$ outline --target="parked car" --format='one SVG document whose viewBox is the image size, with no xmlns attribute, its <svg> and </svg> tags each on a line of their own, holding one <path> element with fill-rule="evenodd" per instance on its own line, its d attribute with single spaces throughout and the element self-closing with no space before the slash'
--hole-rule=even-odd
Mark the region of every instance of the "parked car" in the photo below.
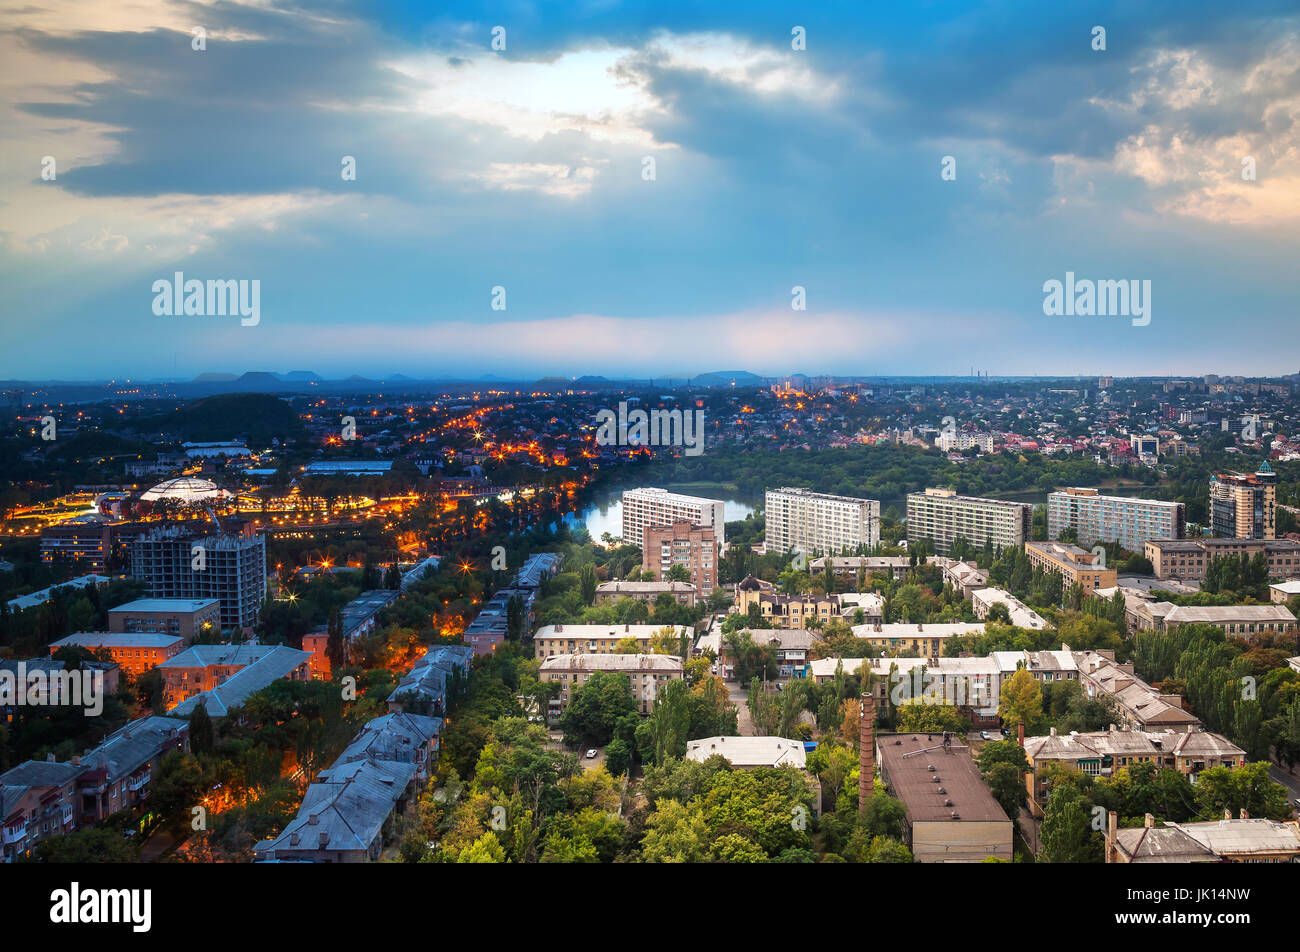
<svg viewBox="0 0 1300 952">
<path fill-rule="evenodd" d="M 597 750 L 593 748 L 586 751 L 586 759 L 595 759 L 598 754 Z"/>
<path fill-rule="evenodd" d="M 992 739 L 988 731 L 981 731 L 981 738 L 986 741 Z"/>
</svg>

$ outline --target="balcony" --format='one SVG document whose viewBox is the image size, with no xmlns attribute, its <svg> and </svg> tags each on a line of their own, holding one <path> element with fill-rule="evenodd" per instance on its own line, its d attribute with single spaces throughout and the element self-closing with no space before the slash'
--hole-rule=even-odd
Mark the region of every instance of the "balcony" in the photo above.
<svg viewBox="0 0 1300 952">
<path fill-rule="evenodd" d="M 151 777 L 151 773 L 148 772 L 138 777 L 133 778 L 129 780 L 127 786 L 129 791 L 134 792 L 138 791 L 149 783 Z"/>
<path fill-rule="evenodd" d="M 24 840 L 27 830 L 25 823 L 20 827 L 4 827 L 0 837 L 4 845 L 8 845 Z"/>
</svg>

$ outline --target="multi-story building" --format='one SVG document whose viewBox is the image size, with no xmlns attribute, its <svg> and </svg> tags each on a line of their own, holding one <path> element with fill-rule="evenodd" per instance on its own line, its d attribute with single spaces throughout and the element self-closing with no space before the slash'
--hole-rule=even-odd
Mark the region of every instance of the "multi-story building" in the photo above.
<svg viewBox="0 0 1300 952">
<path fill-rule="evenodd" d="M 51 656 L 66 646 L 91 650 L 106 650 L 122 670 L 136 678 L 181 653 L 186 647 L 185 639 L 178 635 L 141 632 L 79 632 L 53 642 L 49 646 Z"/>
<path fill-rule="evenodd" d="M 266 593 L 266 570 L 265 537 L 249 532 L 234 534 L 202 534 L 191 529 L 165 526 L 132 541 L 130 551 L 132 576 L 148 585 L 150 596 L 156 598 L 215 598 L 220 602 L 222 630 L 251 632 Z"/>
<path fill-rule="evenodd" d="M 936 438 L 936 446 L 945 452 L 960 451 L 973 447 L 977 447 L 984 453 L 988 454 L 993 452 L 995 439 L 993 434 L 985 432 L 945 432 L 940 433 Z"/>
<path fill-rule="evenodd" d="M 41 557 L 44 562 L 63 560 L 70 562 L 82 561 L 95 571 L 104 571 L 115 547 L 124 545 L 131 539 L 143 533 L 147 528 L 146 524 L 135 522 L 111 522 L 92 518 L 85 521 L 69 522 L 43 528 L 40 537 L 40 547 Z"/>
<path fill-rule="evenodd" d="M 1213 606 L 1169 606 L 1169 610 L 1163 614 L 1158 630 L 1169 633 L 1175 632 L 1179 626 L 1190 624 L 1213 625 L 1220 628 L 1228 636 L 1246 638 L 1266 634 L 1294 634 L 1297 627 L 1296 618 L 1283 604 L 1263 605 Z"/>
<path fill-rule="evenodd" d="M 108 610 L 109 631 L 117 633 L 153 633 L 179 636 L 187 645 L 197 636 L 206 636 L 221 631 L 220 603 L 216 598 L 176 599 L 138 599 Z"/>
<path fill-rule="evenodd" d="M 875 500 L 813 492 L 799 488 L 767 490 L 765 498 L 765 548 L 768 553 L 785 553 L 795 550 L 810 555 L 835 555 L 854 552 L 863 547 L 872 548 L 879 544 L 880 503 Z"/>
<path fill-rule="evenodd" d="M 1048 537 L 1056 540 L 1064 529 L 1071 528 L 1076 530 L 1078 545 L 1090 546 L 1098 542 L 1116 542 L 1125 549 L 1134 552 L 1141 551 L 1146 541 L 1153 539 L 1182 539 L 1185 534 L 1185 516 L 1183 504 L 1158 500 L 1101 495 L 1095 488 L 1070 488 L 1063 491 L 1050 493 L 1047 498 Z"/>
<path fill-rule="evenodd" d="M 1118 575 L 1115 570 L 1105 568 L 1102 560 L 1098 556 L 1076 545 L 1051 542 L 1027 542 L 1023 548 L 1032 566 L 1047 572 L 1056 572 L 1061 575 L 1063 588 L 1067 589 L 1073 586 L 1079 587 L 1085 594 L 1099 588 L 1110 588 L 1117 584 Z"/>
<path fill-rule="evenodd" d="M 929 488 L 923 493 L 912 493 L 907 495 L 907 530 L 909 542 L 931 539 L 937 554 L 946 555 L 957 537 L 962 537 L 972 544 L 981 547 L 989 542 L 994 548 L 1019 547 L 1032 536 L 1032 505 L 978 497 L 957 495 L 952 489 Z"/>
<path fill-rule="evenodd" d="M 248 694 L 284 677 L 305 681 L 311 678 L 310 653 L 285 646 L 252 644 L 242 645 L 195 645 L 158 666 L 164 677 L 164 702 L 176 716 L 188 716 L 191 709 L 185 702 L 202 694 L 215 693 L 222 687 L 227 687 L 221 697 L 213 698 L 221 704 L 207 703 L 209 715 L 218 717 Z M 239 677 L 243 672 L 255 671 L 257 676 Z"/>
<path fill-rule="evenodd" d="M 736 586 L 736 611 L 747 614 L 752 606 L 756 606 L 761 617 L 779 627 L 803 629 L 817 628 L 840 616 L 839 597 L 833 594 L 784 595 L 772 589 L 765 588 L 758 580 L 750 576 Z"/>
<path fill-rule="evenodd" d="M 1146 814 L 1143 827 L 1118 829 L 1116 812 L 1111 810 L 1106 852 L 1106 863 L 1199 863 L 1204 862 L 1293 863 L 1300 859 L 1300 825 L 1295 821 L 1281 821 L 1249 817 L 1244 811 L 1235 819 L 1228 810 L 1222 820 L 1188 823 L 1167 822 L 1164 826 L 1156 826 L 1154 815 Z"/>
<path fill-rule="evenodd" d="M 669 628 L 675 647 L 684 637 L 689 648 L 694 638 L 694 629 L 686 626 L 671 626 L 648 624 L 597 625 L 591 624 L 562 624 L 541 627 L 534 635 L 534 649 L 536 658 L 545 658 L 557 655 L 580 654 L 616 654 L 619 643 L 631 640 L 636 643 L 637 653 L 650 654 L 652 638 Z"/>
<path fill-rule="evenodd" d="M 558 716 L 580 688 L 597 672 L 626 675 L 629 680 L 632 696 L 641 715 L 648 715 L 659 692 L 669 681 L 683 678 L 683 662 L 680 657 L 654 654 L 612 654 L 566 654 L 549 656 L 543 659 L 538 676 L 539 680 L 557 682 L 561 685 L 560 696 L 550 701 L 550 716 Z"/>
<path fill-rule="evenodd" d="M 854 625 L 852 630 L 855 637 L 866 640 L 877 652 L 884 651 L 893 656 L 939 658 L 943 652 L 943 645 L 948 638 L 966 635 L 980 634 L 984 633 L 984 623 L 929 623 L 921 624 L 899 623 Z"/>
<path fill-rule="evenodd" d="M 1173 769 L 1193 779 L 1203 770 L 1216 767 L 1240 767 L 1246 762 L 1246 752 L 1221 735 L 1186 727 L 1182 731 L 1165 730 L 1161 731 L 1117 730 L 1112 726 L 1109 730 L 1061 735 L 1053 727 L 1047 736 L 1027 737 L 1023 745 L 1030 769 L 1025 781 L 1038 816 L 1047 801 L 1047 768 L 1049 764 L 1062 764 L 1093 777 L 1108 777 L 1118 770 L 1144 763 L 1154 764 L 1157 769 Z"/>
<path fill-rule="evenodd" d="M 646 527 L 670 526 L 681 521 L 713 530 L 715 541 L 720 548 L 725 545 L 725 522 L 724 503 L 716 500 L 674 493 L 661 488 L 644 487 L 625 491 L 622 495 L 622 539 L 628 544 L 644 548 L 643 531 Z"/>
<path fill-rule="evenodd" d="M 1277 476 L 1265 460 L 1254 474 L 1231 473 L 1214 475 L 1210 480 L 1209 501 L 1212 535 L 1222 538 L 1257 539 L 1270 540 L 1276 538 L 1275 510 L 1276 506 Z"/>
<path fill-rule="evenodd" d="M 700 597 L 708 597 L 717 586 L 717 566 L 719 551 L 714 527 L 693 524 L 685 520 L 678 520 L 667 526 L 643 526 L 642 559 L 642 572 L 652 572 L 659 581 L 665 581 L 674 565 L 681 565 L 689 572 L 690 582 Z"/>
<path fill-rule="evenodd" d="M 979 620 L 986 620 L 994 605 L 1003 605 L 1007 610 L 1010 623 L 1015 627 L 1042 630 L 1048 627 L 1046 620 L 1008 592 L 994 587 L 986 587 L 972 593 L 971 598 L 973 612 Z"/>
<path fill-rule="evenodd" d="M 1169 729 L 1183 731 L 1201 726 L 1201 719 L 1184 709 L 1181 696 L 1164 694 L 1151 685 L 1137 678 L 1131 662 L 1117 663 L 1112 650 L 1074 652 L 1074 656 L 1082 687 L 1089 698 L 1107 696 L 1114 700 L 1121 720 L 1130 731 L 1155 731 Z"/>
<path fill-rule="evenodd" d="M 1253 559 L 1259 552 L 1264 554 L 1269 578 L 1286 579 L 1300 574 L 1300 542 L 1288 539 L 1272 539 L 1206 538 L 1190 540 L 1152 540 L 1145 544 L 1144 555 L 1151 561 L 1155 576 L 1161 579 L 1199 580 L 1204 578 L 1211 562 L 1217 558 L 1246 556 Z"/>
<path fill-rule="evenodd" d="M 598 584 L 594 601 L 597 605 L 615 602 L 625 598 L 652 604 L 663 594 L 669 595 L 676 602 L 689 607 L 695 604 L 697 594 L 694 585 L 686 582 L 651 581 L 611 581 Z"/>
<path fill-rule="evenodd" d="M 0 775 L 0 856 L 6 863 L 28 855 L 41 840 L 95 824 L 113 814 L 139 806 L 148 794 L 153 771 L 168 752 L 189 750 L 188 723 L 182 719 L 152 716 L 132 721 L 103 739 L 97 747 L 66 762 L 54 762 L 52 753 L 47 761 L 28 761 Z"/>
</svg>

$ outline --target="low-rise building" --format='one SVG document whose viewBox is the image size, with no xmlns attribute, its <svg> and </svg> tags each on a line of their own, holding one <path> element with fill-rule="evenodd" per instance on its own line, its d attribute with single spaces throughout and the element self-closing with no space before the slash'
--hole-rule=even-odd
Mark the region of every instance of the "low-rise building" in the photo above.
<svg viewBox="0 0 1300 952">
<path fill-rule="evenodd" d="M 221 632 L 220 602 L 214 598 L 185 599 L 147 598 L 129 602 L 108 611 L 109 631 L 117 633 L 147 633 L 179 636 L 187 646 L 198 636 L 205 636 Z"/>
<path fill-rule="evenodd" d="M 953 637 L 984 633 L 984 623 L 896 623 L 853 626 L 852 630 L 855 637 L 867 640 L 874 648 L 886 651 L 892 655 L 939 658 L 946 640 Z"/>
<path fill-rule="evenodd" d="M 1030 768 L 1025 784 L 1034 803 L 1033 812 L 1039 816 L 1047 800 L 1046 769 L 1049 764 L 1062 764 L 1092 777 L 1107 777 L 1122 769 L 1144 763 L 1152 763 L 1158 769 L 1173 769 L 1194 780 L 1201 771 L 1215 767 L 1240 767 L 1246 762 L 1246 752 L 1221 735 L 1188 727 L 1181 731 L 1152 731 L 1116 730 L 1114 726 L 1106 731 L 1060 734 L 1053 727 L 1048 735 L 1025 738 L 1024 749 Z"/>
<path fill-rule="evenodd" d="M 592 624 L 560 624 L 541 627 L 534 635 L 534 655 L 539 658 L 569 654 L 617 654 L 620 643 L 636 641 L 636 653 L 650 654 L 652 639 L 671 628 L 671 641 L 678 646 L 684 638 L 689 650 L 694 638 L 694 629 L 687 626 L 671 626 L 647 624 L 596 625 Z M 680 650 L 675 648 L 673 652 L 679 654 Z"/>
<path fill-rule="evenodd" d="M 785 595 L 762 587 L 751 575 L 736 586 L 737 603 L 734 610 L 743 614 L 748 613 L 751 607 L 755 605 L 760 616 L 774 625 L 791 628 L 813 628 L 820 627 L 840 616 L 840 604 L 838 596 L 830 594 Z"/>
<path fill-rule="evenodd" d="M 803 677 L 807 672 L 808 652 L 816 638 L 815 633 L 806 629 L 794 628 L 779 629 L 748 629 L 754 643 L 760 646 L 771 646 L 776 652 L 779 677 Z M 718 673 L 726 679 L 734 679 L 736 661 L 727 639 L 723 638 L 718 659 Z"/>
<path fill-rule="evenodd" d="M 1204 578 L 1211 562 L 1216 559 L 1247 557 L 1253 559 L 1260 553 L 1264 555 L 1268 576 L 1273 579 L 1286 579 L 1300 575 L 1300 542 L 1290 539 L 1203 538 L 1184 540 L 1149 539 L 1144 546 L 1144 555 L 1152 564 L 1155 576 L 1160 579 L 1200 580 Z"/>
<path fill-rule="evenodd" d="M 225 645 L 196 645 L 158 666 L 164 677 L 164 697 L 172 716 L 189 717 L 197 703 L 203 703 L 212 718 L 220 718 L 239 705 L 251 694 L 282 678 L 304 681 L 311 680 L 310 653 L 280 645 Z"/>
<path fill-rule="evenodd" d="M 678 603 L 689 607 L 694 605 L 696 600 L 696 587 L 690 583 L 674 581 L 620 581 L 616 580 L 598 584 L 594 601 L 598 605 L 605 604 L 628 598 L 652 605 L 661 594 L 668 594 Z"/>
<path fill-rule="evenodd" d="M 1106 863 L 1189 863 L 1212 862 L 1249 863 L 1293 863 L 1300 860 L 1300 825 L 1295 821 L 1279 821 L 1242 816 L 1234 819 L 1227 811 L 1221 820 L 1190 823 L 1167 823 L 1158 827 L 1152 814 L 1147 814 L 1144 827 L 1116 829 L 1115 812 L 1110 813 L 1111 827 L 1107 840 Z"/>
<path fill-rule="evenodd" d="M 999 588 L 987 587 L 971 592 L 972 609 L 977 618 L 985 621 L 994 605 L 1001 605 L 1006 608 L 1011 625 L 1021 628 L 1040 630 L 1048 627 L 1046 620 L 1008 592 Z"/>
<path fill-rule="evenodd" d="M 1283 604 L 1300 595 L 1300 579 L 1273 584 L 1269 586 L 1270 594 L 1270 601 L 1277 604 Z"/>
<path fill-rule="evenodd" d="M 95 651 L 106 650 L 121 669 L 133 677 L 137 677 L 175 657 L 185 649 L 185 639 L 178 635 L 142 633 L 79 632 L 52 642 L 49 646 L 51 656 L 66 647 Z"/>
<path fill-rule="evenodd" d="M 538 680 L 560 682 L 560 697 L 551 700 L 550 716 L 558 716 L 580 687 L 586 683 L 597 672 L 626 675 L 629 679 L 632 696 L 641 715 L 648 715 L 659 692 L 666 683 L 683 678 L 683 663 L 681 658 L 668 655 L 640 654 L 567 654 L 548 656 L 542 661 Z"/>
<path fill-rule="evenodd" d="M 1296 631 L 1297 623 L 1295 616 L 1282 604 L 1264 605 L 1218 606 L 1173 606 L 1163 617 L 1161 626 L 1155 630 L 1173 634 L 1180 626 L 1189 624 L 1210 625 L 1220 628 L 1227 636 L 1247 638 L 1263 634 L 1292 634 Z"/>
<path fill-rule="evenodd" d="M 713 756 L 722 756 L 736 768 L 775 767 L 789 766 L 802 770 L 806 768 L 806 752 L 803 742 L 774 736 L 716 736 L 688 741 L 685 759 L 702 762 Z"/>
<path fill-rule="evenodd" d="M 1123 723 L 1130 731 L 1158 731 L 1166 729 L 1184 731 L 1189 727 L 1200 727 L 1200 719 L 1184 708 L 1182 698 L 1176 695 L 1165 694 L 1135 676 L 1132 662 L 1116 663 L 1112 650 L 1074 652 L 1084 692 L 1091 698 L 1106 696 L 1114 700 Z"/>
<path fill-rule="evenodd" d="M 1025 553 L 1032 566 L 1046 572 L 1057 572 L 1061 577 L 1063 587 L 1067 589 L 1075 585 L 1086 594 L 1099 588 L 1108 588 L 1117 585 L 1117 571 L 1105 568 L 1104 561 L 1091 552 L 1076 545 L 1053 542 L 1026 542 L 1024 549 Z"/>
<path fill-rule="evenodd" d="M 441 717 L 445 714 L 449 685 L 468 678 L 470 665 L 474 655 L 472 647 L 456 645 L 436 645 L 429 648 L 402 679 L 387 700 L 389 713 L 408 710 L 428 716 Z"/>
<path fill-rule="evenodd" d="M 1009 862 L 1012 857 L 1012 823 L 988 789 L 960 736 L 937 734 L 881 734 L 876 737 L 876 756 L 882 781 L 903 804 L 905 811 L 905 840 L 917 862 L 982 862 L 992 856 Z"/>
</svg>

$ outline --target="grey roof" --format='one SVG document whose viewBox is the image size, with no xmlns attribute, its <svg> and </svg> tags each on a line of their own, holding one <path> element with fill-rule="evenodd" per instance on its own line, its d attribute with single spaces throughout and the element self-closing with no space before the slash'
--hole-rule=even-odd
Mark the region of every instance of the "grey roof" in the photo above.
<svg viewBox="0 0 1300 952">
<path fill-rule="evenodd" d="M 203 703 L 211 717 L 218 718 L 227 715 L 231 709 L 243 704 L 250 695 L 287 676 L 310 659 L 312 653 L 283 646 L 272 646 L 273 650 L 240 670 L 214 689 L 200 693 L 180 703 L 169 713 L 177 717 L 190 717 L 198 703 Z"/>
<path fill-rule="evenodd" d="M 1116 845 L 1119 851 L 1126 856 L 1131 863 L 1170 863 L 1215 862 L 1219 859 L 1210 849 L 1176 826 L 1130 828 L 1118 830 L 1116 834 Z"/>
<path fill-rule="evenodd" d="M 443 722 L 441 718 L 429 717 L 402 712 L 396 712 L 373 719 L 364 726 L 336 761 L 336 765 L 349 762 L 368 759 L 397 762 L 413 762 L 413 752 L 430 741 L 440 733 Z"/>
<path fill-rule="evenodd" d="M 256 847 L 258 854 L 268 850 L 335 851 L 367 851 L 380 836 L 385 822 L 416 775 L 415 765 L 364 759 L 344 764 L 338 764 L 319 774 L 316 782 L 309 786 L 297 816 L 278 836 L 261 842 Z"/>
<path fill-rule="evenodd" d="M 213 605 L 219 605 L 219 600 L 214 598 L 199 598 L 195 599 L 179 598 L 142 598 L 118 606 L 109 610 L 109 614 L 120 613 L 161 613 L 166 612 L 187 613 L 194 612 Z"/>
<path fill-rule="evenodd" d="M 56 762 L 29 760 L 14 767 L 0 776 L 0 786 L 18 788 L 56 786 L 66 782 L 80 772 L 82 768 L 69 762 Z"/>
<path fill-rule="evenodd" d="M 102 768 L 106 771 L 108 781 L 112 782 L 126 777 L 157 755 L 162 748 L 188 731 L 188 722 L 175 717 L 151 716 L 133 721 L 111 734 L 97 747 L 81 759 L 80 771 Z"/>
<path fill-rule="evenodd" d="M 271 655 L 284 646 L 263 644 L 198 644 L 191 647 L 160 664 L 158 668 L 202 668 L 216 665 L 249 666 Z"/>
<path fill-rule="evenodd" d="M 138 648 L 165 648 L 184 641 L 181 636 L 155 633 L 77 632 L 49 644 L 52 649 L 64 647 L 98 648 L 105 647 Z"/>
</svg>

